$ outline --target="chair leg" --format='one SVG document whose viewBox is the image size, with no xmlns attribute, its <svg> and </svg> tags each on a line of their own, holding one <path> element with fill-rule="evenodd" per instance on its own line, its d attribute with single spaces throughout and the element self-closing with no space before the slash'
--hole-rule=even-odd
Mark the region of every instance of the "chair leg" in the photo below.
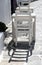
<svg viewBox="0 0 42 65">
<path fill-rule="evenodd" d="M 29 52 L 28 50 L 27 53 L 26 62 L 28 62 Z"/>
<path fill-rule="evenodd" d="M 14 54 L 14 49 L 13 52 L 10 58 L 9 62 L 9 64 Z"/>
</svg>

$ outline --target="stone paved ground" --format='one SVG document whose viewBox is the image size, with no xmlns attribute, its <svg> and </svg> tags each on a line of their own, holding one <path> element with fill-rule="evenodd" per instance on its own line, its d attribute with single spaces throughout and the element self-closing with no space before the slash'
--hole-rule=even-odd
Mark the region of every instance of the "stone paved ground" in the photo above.
<svg viewBox="0 0 42 65">
<path fill-rule="evenodd" d="M 31 57 L 29 57 L 29 59 L 27 63 L 23 62 L 14 62 L 8 63 L 9 58 L 11 58 L 7 55 L 7 51 L 4 52 L 5 55 L 3 56 L 4 58 L 0 64 L 1 65 L 42 65 L 42 0 L 37 0 L 39 1 L 36 1 L 30 4 L 34 9 L 34 11 L 36 14 L 36 40 L 35 47 L 33 51 L 33 53 Z"/>
</svg>

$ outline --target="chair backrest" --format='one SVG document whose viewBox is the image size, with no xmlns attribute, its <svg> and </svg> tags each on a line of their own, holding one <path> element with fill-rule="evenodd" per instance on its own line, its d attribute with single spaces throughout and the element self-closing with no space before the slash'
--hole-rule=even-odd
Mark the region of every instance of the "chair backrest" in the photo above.
<svg viewBox="0 0 42 65">
<path fill-rule="evenodd" d="M 15 21 L 13 22 L 13 24 L 12 24 L 12 30 L 13 30 L 13 38 L 17 38 L 18 37 L 18 34 L 19 34 L 19 37 L 21 34 L 20 35 L 18 31 L 20 31 L 21 33 L 26 33 L 26 31 L 28 31 L 28 26 L 30 30 L 30 26 L 31 26 L 32 22 L 31 23 L 32 19 L 31 16 L 28 15 L 25 15 L 25 16 L 24 15 L 17 15 L 17 16 L 15 16 Z M 19 28 L 22 28 L 21 31 L 20 30 Z M 27 30 L 25 28 L 27 28 Z M 23 27 L 23 28 L 22 27 Z M 24 30 L 23 30 L 24 29 Z M 21 32 L 22 31 L 22 32 Z"/>
<path fill-rule="evenodd" d="M 32 1 L 30 0 L 17 0 L 18 7 L 20 5 L 27 5 Z"/>
</svg>

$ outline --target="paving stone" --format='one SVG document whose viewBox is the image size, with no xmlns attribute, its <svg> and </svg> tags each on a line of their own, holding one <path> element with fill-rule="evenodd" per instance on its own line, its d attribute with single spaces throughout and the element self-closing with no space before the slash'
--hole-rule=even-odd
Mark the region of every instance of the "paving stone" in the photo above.
<svg viewBox="0 0 42 65">
<path fill-rule="evenodd" d="M 29 58 L 28 65 L 41 65 L 41 61 L 39 57 L 37 56 L 32 56 Z"/>
</svg>

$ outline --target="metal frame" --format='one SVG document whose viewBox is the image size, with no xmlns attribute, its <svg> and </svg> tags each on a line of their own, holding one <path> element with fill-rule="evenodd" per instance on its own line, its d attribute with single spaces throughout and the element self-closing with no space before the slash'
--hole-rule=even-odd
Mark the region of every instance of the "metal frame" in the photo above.
<svg viewBox="0 0 42 65">
<path fill-rule="evenodd" d="M 16 30 L 15 30 L 16 31 L 15 33 L 16 33 L 16 38 L 18 38 L 18 36 L 17 35 L 20 34 L 21 37 L 21 34 L 20 33 L 28 33 L 31 36 L 29 37 L 30 43 L 31 43 L 32 40 L 30 40 L 30 39 L 32 39 L 32 36 L 31 35 L 33 34 L 31 32 L 33 31 L 31 29 L 32 29 L 32 22 L 31 22 L 32 19 L 30 19 L 30 16 L 22 16 L 22 15 L 19 15 L 19 16 L 17 15 L 15 19 L 15 23 L 13 23 L 15 25 L 15 28 Z M 18 29 L 23 29 L 23 28 L 17 27 L 17 22 L 21 20 L 21 21 L 23 21 L 25 20 L 28 21 L 28 25 L 27 25 L 28 26 L 27 29 L 29 29 L 30 31 L 26 31 L 25 32 L 23 31 L 23 32 L 20 31 L 20 32 L 18 32 Z M 23 26 L 23 24 L 20 24 L 18 23 L 18 26 Z M 26 29 L 25 27 L 27 26 L 24 26 L 24 29 Z M 14 26 L 13 27 L 14 27 Z M 31 27 L 30 26 L 31 26 Z M 14 30 L 14 29 L 13 29 Z M 28 32 L 29 32 L 29 33 Z M 14 35 L 13 35 L 14 36 Z M 18 41 L 17 41 L 18 42 Z"/>
<path fill-rule="evenodd" d="M 26 6 L 29 9 L 25 11 L 28 11 L 26 12 L 26 16 L 25 13 L 22 15 L 22 11 L 25 12 L 23 11 L 25 9 L 21 10 L 21 7 L 20 7 L 20 2 L 18 2 L 19 3 L 19 8 L 17 8 L 18 10 L 17 9 L 15 15 L 12 16 L 12 38 L 13 38 L 13 45 L 11 46 L 11 49 L 13 49 L 13 52 L 12 55 L 10 57 L 9 63 L 10 61 L 18 61 L 18 60 L 12 60 L 12 58 L 24 58 L 24 57 L 16 57 L 14 56 L 15 54 L 14 54 L 15 52 L 20 52 L 20 51 L 16 51 L 16 49 L 20 49 L 19 47 L 22 47 L 20 46 L 18 47 L 18 44 L 22 44 L 23 45 L 24 44 L 24 45 L 27 44 L 27 49 L 28 51 L 26 51 L 27 52 L 26 60 L 25 60 L 27 62 L 28 61 L 28 57 L 32 55 L 32 50 L 33 50 L 34 43 L 33 40 L 35 40 L 35 21 L 36 21 L 36 17 L 35 16 L 32 16 L 31 12 L 32 13 L 32 11 L 33 9 L 30 9 L 30 6 L 29 5 Z M 24 35 L 24 32 L 27 35 L 27 32 L 29 36 L 27 36 L 29 41 L 27 41 L 25 40 L 25 41 L 22 40 L 20 41 L 20 40 L 18 41 L 17 39 L 18 39 L 19 36 L 23 36 Z M 22 6 L 25 7 L 23 6 L 24 5 L 24 3 L 27 3 L 27 2 L 24 1 L 22 1 Z M 30 0 L 28 1 L 28 4 L 30 4 Z M 28 23 L 26 24 L 25 22 L 27 21 Z M 15 47 L 12 46 L 15 44 Z M 29 14 L 27 14 L 27 12 L 29 12 Z M 23 24 L 24 21 L 25 25 Z M 24 49 L 24 48 L 21 48 L 21 49 Z M 10 55 L 10 52 L 9 52 L 9 55 Z M 29 55 L 29 52 L 30 52 L 30 55 Z M 21 60 L 21 61 L 24 61 L 24 60 Z M 16 54 L 17 56 L 18 54 Z M 18 12 L 18 11 L 20 11 Z M 25 26 L 23 27 L 23 26 Z M 26 26 L 28 26 L 26 27 Z M 21 33 L 23 33 L 21 34 Z M 34 20 L 33 20 L 34 19 Z M 28 30 L 27 30 L 28 29 Z M 24 47 L 24 46 L 23 46 Z M 13 57 L 14 56 L 14 57 Z"/>
<path fill-rule="evenodd" d="M 35 27 L 36 19 L 36 15 L 35 14 L 31 14 L 32 18 L 32 29 L 33 27 L 32 31 L 33 29 L 32 35 L 33 33 L 33 39 L 35 42 Z M 12 19 L 16 18 L 15 17 L 14 13 L 12 16 Z M 14 28 L 16 26 L 13 24 Z M 13 22 L 12 23 L 14 23 L 14 21 L 13 19 Z M 13 29 L 13 28 L 12 27 L 12 29 Z M 16 29 L 14 29 L 14 30 L 15 30 Z M 13 32 L 13 34 L 14 34 L 14 33 Z"/>
</svg>

